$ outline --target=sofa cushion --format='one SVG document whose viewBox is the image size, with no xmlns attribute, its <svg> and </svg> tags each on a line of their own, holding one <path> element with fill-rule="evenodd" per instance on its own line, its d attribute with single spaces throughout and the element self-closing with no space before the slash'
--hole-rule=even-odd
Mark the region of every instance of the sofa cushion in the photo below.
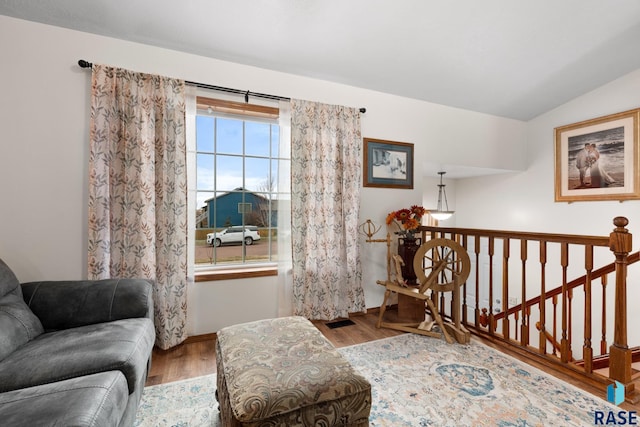
<svg viewBox="0 0 640 427">
<path fill-rule="evenodd" d="M 146 280 L 140 279 L 107 279 L 103 280 L 87 280 L 45 281 L 25 283 L 21 284 L 24 299 L 34 314 L 38 317 L 46 331 L 58 330 L 128 318 L 146 317 L 153 318 L 152 283 Z"/>
<path fill-rule="evenodd" d="M 113 370 L 120 370 L 126 378 L 130 394 L 139 382 L 146 374 L 147 364 L 155 339 L 153 322 L 147 318 L 133 318 L 45 333 L 16 350 L 4 359 L 0 364 L 0 392 L 44 384 L 95 373 Z"/>
<path fill-rule="evenodd" d="M 38 336 L 44 331 L 41 323 L 24 302 L 20 285 L 15 275 L 9 267 L 0 259 L 0 360 L 2 360 L 21 346 Z"/>
<path fill-rule="evenodd" d="M 126 408 L 128 396 L 128 390 L 126 380 L 120 371 L 110 371 L 103 373 L 95 374 L 44 385 L 16 390 L 0 394 L 0 419 L 3 425 L 16 427 L 23 426 L 94 426 L 98 427 L 119 425 Z"/>
</svg>

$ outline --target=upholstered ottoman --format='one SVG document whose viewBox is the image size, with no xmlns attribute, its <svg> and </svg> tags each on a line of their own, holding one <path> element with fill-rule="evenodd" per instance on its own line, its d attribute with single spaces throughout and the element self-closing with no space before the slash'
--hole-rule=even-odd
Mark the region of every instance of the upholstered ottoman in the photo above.
<svg viewBox="0 0 640 427">
<path fill-rule="evenodd" d="M 217 392 L 223 426 L 328 426 L 367 426 L 371 405 L 371 386 L 306 318 L 298 317 L 285 317 L 241 324 L 221 329 L 217 335 Z"/>
</svg>

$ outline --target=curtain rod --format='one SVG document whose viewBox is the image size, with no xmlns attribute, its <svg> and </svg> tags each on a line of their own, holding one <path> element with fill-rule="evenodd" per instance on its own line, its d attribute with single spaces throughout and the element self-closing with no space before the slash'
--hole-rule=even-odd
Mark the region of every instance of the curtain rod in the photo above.
<svg viewBox="0 0 640 427">
<path fill-rule="evenodd" d="M 214 90 L 229 93 L 244 95 L 245 99 L 245 102 L 248 102 L 249 96 L 266 99 L 275 100 L 289 101 L 291 98 L 285 97 L 253 92 L 223 87 L 201 83 L 189 81 L 185 81 L 185 85 L 186 84 L 200 88 Z M 85 60 L 79 60 L 78 65 L 82 68 L 92 68 L 93 64 Z M 362 113 L 366 113 L 366 108 L 361 108 L 358 110 Z"/>
</svg>

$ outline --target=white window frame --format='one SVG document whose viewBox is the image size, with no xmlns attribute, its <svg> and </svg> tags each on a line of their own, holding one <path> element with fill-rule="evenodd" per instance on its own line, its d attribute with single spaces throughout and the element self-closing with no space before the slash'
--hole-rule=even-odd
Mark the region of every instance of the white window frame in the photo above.
<svg viewBox="0 0 640 427">
<path fill-rule="evenodd" d="M 271 261 L 224 265 L 206 264 L 195 264 L 195 235 L 196 227 L 195 220 L 197 187 L 196 171 L 196 123 L 197 109 L 195 105 L 195 96 L 224 100 L 234 100 L 230 97 L 221 94 L 206 92 L 194 88 L 190 94 L 192 98 L 191 105 L 187 107 L 187 145 L 188 159 L 187 163 L 189 178 L 188 182 L 189 200 L 189 228 L 193 243 L 189 245 L 190 276 L 195 277 L 195 281 L 207 281 L 266 276 L 277 274 L 278 262 Z M 262 122 L 262 120 L 246 116 L 244 120 Z M 278 105 L 268 101 L 260 104 L 274 107 Z M 278 224 L 277 229 L 281 228 L 283 224 Z M 221 117 L 226 114 L 216 114 Z"/>
</svg>

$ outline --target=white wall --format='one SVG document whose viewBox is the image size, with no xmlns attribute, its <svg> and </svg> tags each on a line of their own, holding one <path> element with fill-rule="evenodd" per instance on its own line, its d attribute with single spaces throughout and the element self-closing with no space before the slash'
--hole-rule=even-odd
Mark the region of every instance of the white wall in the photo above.
<svg viewBox="0 0 640 427">
<path fill-rule="evenodd" d="M 456 183 L 456 225 L 462 227 L 554 232 L 575 234 L 608 235 L 613 229 L 612 219 L 616 216 L 625 216 L 630 219 L 629 229 L 639 235 L 634 246 L 636 250 L 640 241 L 640 201 L 624 201 L 555 203 L 554 196 L 554 128 L 590 119 L 640 107 L 640 69 L 542 115 L 527 123 L 526 171 L 460 180 Z"/>
<path fill-rule="evenodd" d="M 14 270 L 21 281 L 48 279 L 78 279 L 86 277 L 86 216 L 90 72 L 76 66 L 79 59 L 199 82 L 328 103 L 368 108 L 362 119 L 363 137 L 415 143 L 415 189 L 399 190 L 364 188 L 362 192 L 361 218 L 382 223 L 388 212 L 413 204 L 435 205 L 437 179 L 422 177 L 423 162 L 523 171 L 529 158 L 525 157 L 526 123 L 447 107 L 358 88 L 261 69 L 0 16 L 0 41 L 1 63 L 0 128 L 2 132 L 0 149 L 0 255 Z M 232 323 L 276 315 L 275 278 L 194 284 L 190 291 L 189 328 L 191 334 L 209 333 Z M 384 246 L 363 245 L 363 266 L 367 307 L 379 306 L 383 291 L 374 281 L 385 277 Z M 447 186 L 451 204 L 460 212 L 467 204 L 453 199 L 457 185 Z M 466 195 L 472 182 L 464 185 Z"/>
<path fill-rule="evenodd" d="M 456 225 L 461 227 L 510 230 L 534 231 L 603 236 L 608 235 L 614 228 L 612 221 L 615 216 L 626 216 L 630 222 L 627 227 L 634 236 L 632 251 L 638 251 L 640 244 L 640 200 L 622 202 L 612 201 L 561 203 L 554 202 L 554 128 L 640 107 L 640 69 L 571 101 L 530 121 L 527 126 L 527 166 L 524 172 L 459 180 L 456 184 Z M 640 324 L 640 311 L 629 309 L 640 300 L 640 268 L 637 264 L 629 267 L 628 292 L 628 306 L 629 326 Z M 594 267 L 598 268 L 613 261 L 613 255 L 606 250 L 594 259 Z M 640 340 L 640 329 L 629 327 L 629 345 L 636 345 Z M 581 305 L 577 303 L 575 322 L 581 322 Z M 574 322 L 574 331 L 581 331 L 580 324 Z M 569 281 L 578 276 L 570 275 Z M 581 293 L 576 293 L 577 298 L 581 298 Z M 583 269 L 579 275 L 585 274 Z"/>
</svg>

